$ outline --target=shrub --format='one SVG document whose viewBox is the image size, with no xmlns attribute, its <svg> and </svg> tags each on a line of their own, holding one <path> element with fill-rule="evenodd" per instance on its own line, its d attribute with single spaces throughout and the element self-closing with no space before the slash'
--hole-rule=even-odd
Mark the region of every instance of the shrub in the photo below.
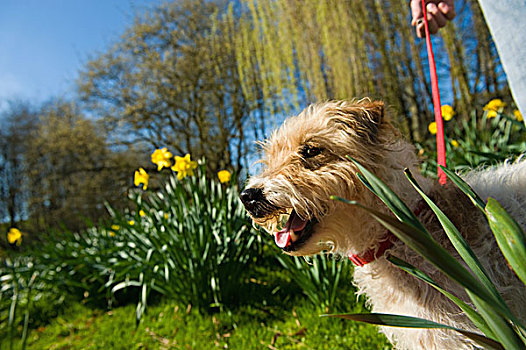
<svg viewBox="0 0 526 350">
<path fill-rule="evenodd" d="M 282 254 L 277 256 L 278 261 L 286 269 L 288 274 L 296 283 L 314 306 L 325 312 L 333 311 L 342 307 L 349 307 L 355 304 L 355 298 L 353 295 L 356 290 L 352 284 L 352 267 L 347 259 L 339 260 L 330 255 L 325 254 L 321 254 L 306 258 L 287 256 Z"/>
<path fill-rule="evenodd" d="M 48 319 L 56 315 L 58 310 L 64 307 L 64 295 L 54 283 L 54 272 L 45 266 L 35 264 L 35 259 L 27 255 L 13 258 L 6 258 L 0 267 L 0 338 L 9 339 L 10 348 L 12 348 L 15 336 L 21 335 L 21 348 L 25 348 L 30 323 L 34 327 L 41 325 Z M 21 328 L 21 334 L 19 334 L 19 328 Z"/>
<path fill-rule="evenodd" d="M 444 124 L 446 136 L 446 148 L 447 162 L 452 165 L 454 170 L 461 171 L 482 166 L 496 164 L 519 157 L 526 152 L 526 127 L 518 110 L 508 114 L 502 101 L 496 99 L 491 101 L 486 105 L 484 113 L 480 117 L 474 110 L 470 118 L 456 121 L 450 117 L 446 119 L 451 121 Z M 429 176 L 436 176 L 436 145 L 435 140 L 430 140 L 424 143 L 417 145 L 424 160 L 422 167 L 423 173 Z M 437 132 L 432 127 L 430 131 Z"/>
<path fill-rule="evenodd" d="M 358 203 L 339 198 L 334 198 L 352 205 L 358 206 L 364 209 L 402 241 L 444 273 L 455 283 L 463 287 L 476 309 L 450 293 L 423 272 L 410 264 L 394 256 L 388 257 L 389 261 L 407 272 L 429 284 L 447 297 L 456 304 L 485 336 L 457 328 L 414 317 L 382 314 L 346 314 L 333 316 L 388 326 L 422 328 L 443 328 L 455 330 L 483 346 L 498 349 L 523 349 L 526 345 L 526 327 L 506 304 L 476 256 L 451 221 L 425 194 L 407 170 L 406 175 L 411 183 L 435 213 L 452 244 L 463 261 L 457 260 L 434 240 L 410 210 L 387 185 L 355 161 L 362 175 L 360 178 L 368 188 L 382 200 L 398 219 L 363 206 Z M 467 184 L 451 170 L 443 168 L 449 179 L 459 187 L 484 214 L 504 256 L 517 276 L 526 284 L 526 236 L 520 227 L 495 199 L 489 198 L 487 203 L 483 202 Z"/>
<path fill-rule="evenodd" d="M 106 227 L 93 227 L 80 234 L 74 233 L 67 239 L 61 239 L 46 247 L 40 257 L 48 265 L 59 265 L 65 278 L 63 283 L 70 288 L 80 288 L 85 290 L 85 295 L 94 300 L 103 295 L 109 300 L 125 301 L 130 297 L 137 297 L 137 321 L 141 317 L 148 303 L 155 294 L 165 295 L 182 304 L 189 304 L 203 311 L 232 306 L 239 302 L 243 274 L 249 265 L 257 260 L 258 253 L 257 236 L 248 224 L 243 207 L 238 199 L 238 187 L 232 183 L 223 184 L 207 178 L 204 163 L 198 168 L 196 176 L 177 179 L 175 174 L 170 175 L 157 192 L 130 191 L 130 198 L 136 205 L 135 210 L 120 213 L 108 207 L 112 222 Z"/>
</svg>

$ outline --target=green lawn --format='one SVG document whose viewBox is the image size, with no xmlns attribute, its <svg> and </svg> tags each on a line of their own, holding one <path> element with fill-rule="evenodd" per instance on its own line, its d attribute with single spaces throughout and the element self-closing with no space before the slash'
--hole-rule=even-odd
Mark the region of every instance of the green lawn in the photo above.
<svg viewBox="0 0 526 350">
<path fill-rule="evenodd" d="M 224 313 L 202 316 L 195 310 L 175 306 L 166 301 L 158 305 L 152 306 L 138 328 L 135 327 L 135 311 L 132 305 L 116 308 L 111 311 L 104 311 L 88 308 L 80 304 L 74 304 L 62 315 L 53 320 L 49 325 L 31 330 L 26 349 L 211 349 L 215 348 L 228 349 L 384 349 L 391 349 L 386 339 L 380 335 L 375 327 L 343 320 L 319 317 L 320 312 L 303 302 L 286 310 L 272 307 L 252 308 L 245 308 L 232 313 Z M 0 348 L 9 350 L 9 342 L 5 339 L 0 342 Z M 15 343 L 14 349 L 19 349 L 21 344 Z M 357 309 L 348 311 L 361 311 Z"/>
</svg>

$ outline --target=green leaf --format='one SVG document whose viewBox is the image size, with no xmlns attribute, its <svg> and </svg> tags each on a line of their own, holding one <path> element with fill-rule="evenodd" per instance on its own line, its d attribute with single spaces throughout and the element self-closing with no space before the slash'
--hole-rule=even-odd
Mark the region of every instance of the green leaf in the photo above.
<svg viewBox="0 0 526 350">
<path fill-rule="evenodd" d="M 464 239 L 458 230 L 446 215 L 442 211 L 424 192 L 413 177 L 409 170 L 405 169 L 404 173 L 413 186 L 418 192 L 436 215 L 450 241 L 461 257 L 467 265 L 473 272 L 477 278 L 481 281 L 485 288 L 492 293 L 496 300 L 498 300 L 502 308 L 506 309 L 510 318 L 513 317 L 507 306 L 489 277 L 486 271 L 470 247 Z"/>
<path fill-rule="evenodd" d="M 500 156 L 493 153 L 486 152 L 482 152 L 471 150 L 467 150 L 467 152 L 487 158 L 493 160 L 500 161 L 501 159 L 501 157 Z"/>
<path fill-rule="evenodd" d="M 114 293 L 124 288 L 126 288 L 129 286 L 141 287 L 141 283 L 137 281 L 125 281 L 117 284 L 111 289 L 111 292 Z"/>
<path fill-rule="evenodd" d="M 320 316 L 340 318 L 372 324 L 384 326 L 412 328 L 439 329 L 447 329 L 454 330 L 484 346 L 488 346 L 494 349 L 504 350 L 504 347 L 496 341 L 479 334 L 453 327 L 420 318 L 408 316 L 376 313 L 369 314 L 344 314 L 322 315 Z"/>
<path fill-rule="evenodd" d="M 508 314 L 507 308 L 503 307 L 493 294 L 486 289 L 476 278 L 431 237 L 422 233 L 423 232 L 410 225 L 370 208 L 368 208 L 356 202 L 345 200 L 346 199 L 336 198 L 351 205 L 357 206 L 367 211 L 386 228 L 406 244 L 437 267 L 448 276 L 464 287 L 470 290 L 475 294 L 490 304 L 494 305 L 498 312 L 504 315 Z"/>
<path fill-rule="evenodd" d="M 508 350 L 523 350 L 526 344 L 522 342 L 519 336 L 515 331 L 511 323 L 498 314 L 493 312 L 494 308 L 479 297 L 467 291 L 474 304 L 491 329 L 493 333 L 503 346 Z"/>
<path fill-rule="evenodd" d="M 485 208 L 490 227 L 494 234 L 497 242 L 503 254 L 519 278 L 526 284 L 526 237 L 524 232 L 517 222 L 514 220 L 496 200 L 492 198 L 488 198 L 488 202 Z"/>
<path fill-rule="evenodd" d="M 451 300 L 460 308 L 475 325 L 479 329 L 487 336 L 495 340 L 495 336 L 481 315 L 480 315 L 470 306 L 454 295 L 445 290 L 426 274 L 412 265 L 394 256 L 390 256 L 386 258 L 392 263 L 403 270 L 416 277 L 424 281 L 432 286 Z"/>
<path fill-rule="evenodd" d="M 405 222 L 413 226 L 423 232 L 424 234 L 429 235 L 423 225 L 421 224 L 412 211 L 394 192 L 377 177 L 351 157 L 347 156 L 357 167 L 361 174 L 357 177 L 363 181 L 364 177 L 366 181 L 364 184 L 385 203 L 390 210 L 403 222 Z"/>
<path fill-rule="evenodd" d="M 447 175 L 450 180 L 457 185 L 457 187 L 467 195 L 471 200 L 475 206 L 479 208 L 484 213 L 485 204 L 484 202 L 467 183 L 454 172 L 449 169 L 444 167 L 441 164 L 440 167 Z"/>
</svg>

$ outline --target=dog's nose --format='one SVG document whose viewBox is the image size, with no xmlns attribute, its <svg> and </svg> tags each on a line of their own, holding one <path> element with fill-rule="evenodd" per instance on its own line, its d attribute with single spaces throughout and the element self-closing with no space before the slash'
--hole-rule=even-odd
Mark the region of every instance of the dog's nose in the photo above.
<svg viewBox="0 0 526 350">
<path fill-rule="evenodd" d="M 266 199 L 261 188 L 248 188 L 241 192 L 240 198 L 246 209 L 253 217 L 258 218 L 262 218 L 269 214 L 272 209 L 272 206 Z"/>
<path fill-rule="evenodd" d="M 241 192 L 240 197 L 240 198 L 242 202 L 249 211 L 253 207 L 264 198 L 262 189 L 260 188 L 248 188 Z"/>
</svg>

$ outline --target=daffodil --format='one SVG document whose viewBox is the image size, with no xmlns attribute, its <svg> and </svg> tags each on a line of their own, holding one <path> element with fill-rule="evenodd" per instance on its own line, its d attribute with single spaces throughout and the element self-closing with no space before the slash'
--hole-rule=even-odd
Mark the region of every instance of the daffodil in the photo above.
<svg viewBox="0 0 526 350">
<path fill-rule="evenodd" d="M 139 168 L 139 169 L 135 171 L 134 176 L 134 182 L 135 186 L 139 186 L 141 183 L 143 186 L 143 190 L 146 190 L 148 185 L 149 176 L 143 168 Z"/>
<path fill-rule="evenodd" d="M 441 108 L 441 110 L 442 116 L 445 121 L 447 121 L 451 120 L 454 115 L 456 114 L 452 107 L 449 105 L 443 105 Z"/>
<path fill-rule="evenodd" d="M 486 104 L 483 109 L 487 111 L 491 111 L 490 110 L 497 112 L 503 108 L 507 104 L 500 99 L 493 99 Z"/>
<path fill-rule="evenodd" d="M 141 209 L 139 212 L 139 214 L 142 218 L 143 217 L 146 215 L 145 211 Z"/>
<path fill-rule="evenodd" d="M 164 213 L 163 217 L 164 217 L 165 220 L 168 220 L 169 216 L 169 214 L 168 213 Z"/>
<path fill-rule="evenodd" d="M 218 176 L 220 182 L 223 183 L 229 182 L 231 179 L 231 174 L 229 171 L 225 170 L 222 170 L 217 173 L 217 177 Z"/>
<path fill-rule="evenodd" d="M 151 157 L 151 161 L 158 166 L 158 171 L 159 171 L 164 167 L 169 168 L 171 165 L 171 158 L 173 157 L 172 153 L 167 150 L 167 148 L 163 148 L 161 149 L 157 149 L 152 153 Z"/>
<path fill-rule="evenodd" d="M 111 225 L 111 229 L 115 231 L 118 231 L 120 228 L 120 226 L 118 225 Z"/>
<path fill-rule="evenodd" d="M 431 134 L 435 135 L 437 132 L 437 127 L 436 122 L 432 122 L 428 125 L 428 129 Z"/>
<path fill-rule="evenodd" d="M 487 110 L 486 115 L 486 116 L 488 119 L 495 118 L 497 116 L 498 112 L 494 110 Z"/>
<path fill-rule="evenodd" d="M 130 220 L 129 219 L 128 224 L 131 226 L 135 225 L 135 221 L 134 220 Z"/>
<path fill-rule="evenodd" d="M 16 228 L 10 228 L 10 229 L 7 234 L 7 239 L 10 244 L 12 244 L 16 243 L 17 246 L 20 246 L 22 241 L 22 235 L 21 231 Z"/>
<path fill-rule="evenodd" d="M 459 146 L 459 144 L 457 140 L 453 139 L 452 141 L 451 139 L 451 144 L 454 148 L 458 148 Z"/>
<path fill-rule="evenodd" d="M 517 121 L 521 122 L 523 121 L 523 117 L 521 113 L 518 109 L 515 109 L 513 112 L 513 114 L 515 117 Z"/>
<path fill-rule="evenodd" d="M 187 176 L 193 176 L 193 169 L 197 168 L 197 162 L 195 161 L 191 161 L 190 154 L 186 154 L 185 157 L 181 157 L 177 156 L 175 158 L 175 163 L 171 168 L 172 170 L 177 172 L 177 176 L 178 180 L 181 180 Z"/>
<path fill-rule="evenodd" d="M 110 237 L 114 237 L 116 235 L 115 232 L 111 231 L 109 231 L 109 235 Z"/>
</svg>

